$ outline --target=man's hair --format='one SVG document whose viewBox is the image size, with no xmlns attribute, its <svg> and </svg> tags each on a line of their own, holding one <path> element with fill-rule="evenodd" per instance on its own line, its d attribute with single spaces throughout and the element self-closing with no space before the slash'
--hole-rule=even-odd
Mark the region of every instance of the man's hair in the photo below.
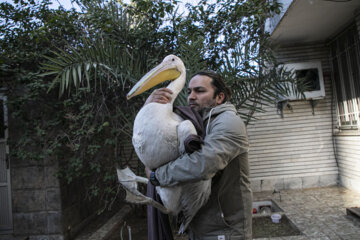
<svg viewBox="0 0 360 240">
<path fill-rule="evenodd" d="M 222 103 L 226 102 L 227 101 L 231 98 L 232 93 L 231 90 L 226 84 L 222 76 L 216 72 L 215 72 L 211 70 L 201 70 L 193 75 L 191 78 L 192 78 L 197 75 L 206 76 L 210 77 L 212 79 L 211 83 L 215 90 L 214 97 L 215 98 L 219 93 L 223 92 L 224 94 L 224 99 Z"/>
</svg>

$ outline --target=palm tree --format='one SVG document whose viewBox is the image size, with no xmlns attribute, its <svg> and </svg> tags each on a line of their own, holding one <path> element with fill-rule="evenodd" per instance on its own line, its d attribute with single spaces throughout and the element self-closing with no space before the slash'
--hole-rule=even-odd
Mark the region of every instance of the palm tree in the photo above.
<svg viewBox="0 0 360 240">
<path fill-rule="evenodd" d="M 78 109 L 73 116 L 85 130 L 75 136 L 69 137 L 73 145 L 77 155 L 81 156 L 83 162 L 90 161 L 87 157 L 91 151 L 88 146 L 96 138 L 104 139 L 103 144 L 109 144 L 113 153 L 109 158 L 117 159 L 117 165 L 126 165 L 128 160 L 122 154 L 122 150 L 130 141 L 132 134 L 132 123 L 135 115 L 144 102 L 146 96 L 136 98 L 130 102 L 126 101 L 126 94 L 138 79 L 165 56 L 170 53 L 177 54 L 184 62 L 187 69 L 187 79 L 199 69 L 214 68 L 224 76 L 233 91 L 232 101 L 238 109 L 247 124 L 254 120 L 254 113 L 264 111 L 262 106 L 276 103 L 280 97 L 295 93 L 300 94 L 304 91 L 303 84 L 282 68 L 278 66 L 271 54 L 271 49 L 268 44 L 266 34 L 259 36 L 257 29 L 254 34 L 247 35 L 238 41 L 235 46 L 225 49 L 223 53 L 218 55 L 219 61 L 210 61 L 216 55 L 212 55 L 209 39 L 202 26 L 193 23 L 192 15 L 182 16 L 178 14 L 174 4 L 157 1 L 147 1 L 137 0 L 131 5 L 126 5 L 111 1 L 107 3 L 97 0 L 82 1 L 84 25 L 84 31 L 80 43 L 70 43 L 65 50 L 55 49 L 52 56 L 45 57 L 48 61 L 43 63 L 43 75 L 50 75 L 55 77 L 49 91 L 58 88 L 60 98 L 79 101 Z M 177 99 L 177 104 L 186 105 L 186 92 L 182 91 Z M 85 111 L 82 118 L 76 118 L 77 113 Z M 260 28 L 256 24 L 255 29 Z M 165 15 L 167 24 L 164 20 Z"/>
</svg>

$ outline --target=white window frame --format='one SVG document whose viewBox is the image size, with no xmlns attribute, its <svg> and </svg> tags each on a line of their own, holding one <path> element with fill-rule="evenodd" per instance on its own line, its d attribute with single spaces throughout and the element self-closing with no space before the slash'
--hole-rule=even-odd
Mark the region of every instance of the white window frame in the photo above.
<svg viewBox="0 0 360 240">
<path fill-rule="evenodd" d="M 359 92 L 355 92 L 356 84 L 358 87 L 359 75 L 354 78 L 354 69 L 360 69 L 360 42 L 356 25 L 351 25 L 350 27 L 334 39 L 330 46 L 331 50 L 335 46 L 336 48 L 334 53 L 332 50 L 330 61 L 332 68 L 332 74 L 334 89 L 334 97 L 336 101 L 337 128 L 341 130 L 351 130 L 360 131 L 360 99 Z M 338 42 L 343 41 L 343 37 L 346 39 L 345 48 L 340 51 L 338 48 Z M 355 53 L 354 58 L 355 62 L 353 62 L 350 55 L 351 53 Z M 351 46 L 348 40 L 354 37 L 354 41 Z M 345 67 L 341 56 L 345 56 L 346 62 Z M 349 84 L 345 86 L 345 79 Z M 345 78 L 345 72 L 347 72 L 347 77 Z M 334 70 L 334 69 L 337 69 L 337 75 Z M 338 98 L 338 94 L 343 96 Z"/>
</svg>

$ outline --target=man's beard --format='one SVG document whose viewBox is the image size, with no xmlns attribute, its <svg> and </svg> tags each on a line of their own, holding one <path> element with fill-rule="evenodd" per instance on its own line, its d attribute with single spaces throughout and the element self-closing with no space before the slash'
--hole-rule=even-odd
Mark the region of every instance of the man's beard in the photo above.
<svg viewBox="0 0 360 240">
<path fill-rule="evenodd" d="M 206 109 L 210 109 L 216 106 L 217 105 L 215 101 L 210 101 L 206 104 L 204 105 L 206 106 L 201 106 L 197 103 L 194 101 L 189 101 L 188 104 L 190 105 L 194 105 L 192 106 L 193 107 L 189 106 L 196 111 L 201 115 L 203 114 Z"/>
</svg>

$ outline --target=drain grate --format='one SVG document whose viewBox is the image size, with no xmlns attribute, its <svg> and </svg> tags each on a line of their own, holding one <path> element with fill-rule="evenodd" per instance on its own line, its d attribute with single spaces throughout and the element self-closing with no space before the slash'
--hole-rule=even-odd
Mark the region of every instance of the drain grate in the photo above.
<svg viewBox="0 0 360 240">
<path fill-rule="evenodd" d="M 293 236 L 302 235 L 302 234 L 294 224 L 284 215 L 282 215 L 282 217 L 279 223 L 273 223 L 270 217 L 259 217 L 253 218 L 253 225 L 252 223 L 253 231 L 253 238 L 263 238 L 280 237 Z"/>
<path fill-rule="evenodd" d="M 302 235 L 302 234 L 293 222 L 286 216 L 284 212 L 275 201 L 271 200 L 266 200 L 260 201 L 253 202 L 253 220 L 252 224 L 253 230 L 253 238 L 262 238 L 281 237 L 294 236 L 298 235 Z M 282 215 L 279 223 L 273 223 L 271 219 L 271 215 L 275 213 Z"/>
</svg>

